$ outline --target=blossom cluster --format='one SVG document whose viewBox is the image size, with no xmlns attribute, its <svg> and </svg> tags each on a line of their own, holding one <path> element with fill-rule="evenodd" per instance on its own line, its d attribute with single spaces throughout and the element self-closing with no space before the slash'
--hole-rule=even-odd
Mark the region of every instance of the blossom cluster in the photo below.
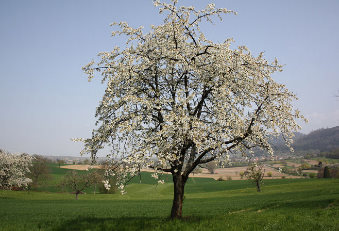
<svg viewBox="0 0 339 231">
<path fill-rule="evenodd" d="M 27 187 L 32 180 L 27 177 L 27 173 L 29 173 L 29 167 L 31 166 L 33 157 L 26 154 L 13 154 L 0 150 L 0 189 L 10 189 L 14 187 Z"/>
</svg>

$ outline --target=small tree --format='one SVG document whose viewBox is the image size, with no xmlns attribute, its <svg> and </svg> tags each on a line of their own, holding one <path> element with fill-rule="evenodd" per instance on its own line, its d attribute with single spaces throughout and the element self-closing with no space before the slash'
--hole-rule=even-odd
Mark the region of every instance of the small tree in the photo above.
<svg viewBox="0 0 339 231">
<path fill-rule="evenodd" d="M 12 154 L 7 152 L 0 149 L 0 189 L 11 189 L 15 187 L 22 188 L 22 187 L 26 188 L 32 180 L 26 176 L 30 172 L 29 168 L 32 163 L 32 157 L 27 154 Z"/>
<path fill-rule="evenodd" d="M 97 186 L 98 184 L 101 185 L 104 179 L 104 172 L 103 170 L 93 169 L 91 170 L 92 176 L 91 174 L 92 180 L 92 184 L 93 182 L 94 188 L 93 193 L 96 194 Z"/>
<path fill-rule="evenodd" d="M 214 174 L 216 169 L 217 169 L 217 163 L 214 161 L 210 161 L 212 162 L 208 162 L 206 165 L 206 167 L 210 174 Z"/>
<path fill-rule="evenodd" d="M 60 168 L 62 164 L 65 164 L 65 161 L 61 159 L 57 159 L 56 161 L 59 167 Z"/>
<path fill-rule="evenodd" d="M 39 155 L 34 155 L 33 158 L 32 164 L 30 167 L 30 172 L 28 176 L 32 179 L 32 182 L 33 186 L 39 185 L 38 184 L 38 182 L 44 179 L 47 179 L 49 172 L 48 162 L 47 158 L 44 157 Z"/>
<path fill-rule="evenodd" d="M 267 175 L 268 177 L 272 177 L 272 172 L 268 172 Z"/>
<path fill-rule="evenodd" d="M 73 170 L 73 171 L 68 172 L 64 177 L 61 183 L 59 184 L 63 187 L 69 188 L 74 192 L 76 200 L 78 199 L 78 195 L 83 193 L 83 189 L 84 190 L 90 187 L 93 183 L 93 173 L 89 172 L 84 173 L 80 173 L 80 171 Z"/>
<path fill-rule="evenodd" d="M 138 173 L 138 166 L 153 167 L 156 172 L 167 172 L 172 174 L 174 189 L 174 195 L 171 213 L 172 218 L 181 218 L 185 186 L 190 174 L 197 166 L 216 160 L 228 160 L 229 154 L 255 147 L 259 147 L 273 153 L 268 137 L 282 135 L 289 146 L 294 131 L 301 129 L 294 120 L 302 117 L 298 110 L 294 110 L 291 103 L 296 97 L 281 84 L 275 82 L 271 76 L 274 72 L 283 70 L 276 60 L 270 64 L 263 56 L 263 52 L 255 57 L 244 45 L 232 50 L 232 39 L 227 39 L 221 43 L 216 43 L 206 38 L 200 27 L 202 21 L 212 22 L 213 18 L 235 12 L 222 8 L 216 8 L 214 4 L 209 4 L 202 11 L 191 7 L 178 6 L 178 0 L 171 0 L 170 4 L 155 0 L 154 4 L 159 8 L 159 13 L 166 13 L 162 26 L 152 26 L 151 31 L 144 33 L 142 27 L 134 29 L 125 22 L 112 24 L 121 27 L 112 34 L 127 36 L 126 46 L 122 48 L 116 47 L 110 52 L 102 52 L 96 66 L 94 60 L 83 68 L 91 81 L 96 71 L 102 73 L 102 80 L 107 86 L 102 100 L 97 108 L 97 128 L 93 129 L 92 137 L 85 140 L 85 148 L 82 153 L 88 153 L 95 159 L 98 150 L 104 148 L 108 143 L 112 148 L 112 159 L 120 159 L 123 164 L 118 178 L 122 192 L 127 178 Z"/>
<path fill-rule="evenodd" d="M 255 163 L 254 163 L 250 165 L 245 172 L 245 177 L 246 175 L 247 179 L 255 183 L 258 192 L 261 192 L 261 186 L 263 183 L 263 181 L 265 170 L 263 170 L 263 165 Z"/>
</svg>

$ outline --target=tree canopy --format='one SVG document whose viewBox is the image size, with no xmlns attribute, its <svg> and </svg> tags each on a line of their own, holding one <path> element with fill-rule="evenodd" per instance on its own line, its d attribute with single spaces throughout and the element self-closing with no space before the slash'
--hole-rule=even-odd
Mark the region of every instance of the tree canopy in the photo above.
<svg viewBox="0 0 339 231">
<path fill-rule="evenodd" d="M 183 200 L 184 185 L 189 175 L 199 164 L 204 164 L 216 160 L 225 160 L 234 152 L 242 152 L 253 147 L 260 147 L 272 153 L 272 149 L 268 141 L 268 136 L 283 134 L 287 145 L 290 145 L 293 132 L 299 129 L 296 119 L 303 118 L 298 110 L 294 110 L 291 103 L 297 97 L 284 86 L 274 81 L 270 75 L 283 69 L 276 59 L 271 63 L 266 60 L 262 52 L 256 57 L 244 45 L 232 50 L 233 39 L 227 39 L 222 43 L 216 43 L 208 39 L 200 29 L 202 21 L 212 22 L 215 17 L 221 19 L 222 14 L 234 14 L 235 12 L 222 8 L 216 8 L 214 4 L 208 4 L 205 9 L 199 10 L 192 7 L 178 6 L 178 0 L 173 0 L 169 3 L 157 1 L 153 4 L 158 7 L 160 14 L 165 14 L 163 24 L 154 27 L 148 32 L 144 32 L 142 27 L 132 28 L 126 22 L 112 23 L 119 28 L 113 32 L 114 36 L 123 35 L 128 37 L 125 47 L 115 47 L 112 51 L 99 53 L 99 62 L 93 61 L 83 68 L 91 80 L 97 72 L 102 75 L 102 82 L 107 85 L 104 96 L 96 111 L 97 125 L 91 138 L 85 140 L 85 148 L 82 153 L 90 153 L 94 159 L 97 151 L 109 144 L 112 148 L 112 157 L 121 161 L 124 170 L 120 177 L 121 181 L 138 172 L 140 166 L 153 168 L 157 171 L 170 172 L 173 176 L 175 194 L 181 194 L 173 200 Z M 175 208 L 173 217 L 181 217 L 181 206 Z"/>
<path fill-rule="evenodd" d="M 12 154 L 7 152 L 0 149 L 0 189 L 4 189 L 23 188 L 27 187 L 32 180 L 25 175 L 30 172 L 29 168 L 32 163 L 32 157 L 27 154 Z"/>
</svg>

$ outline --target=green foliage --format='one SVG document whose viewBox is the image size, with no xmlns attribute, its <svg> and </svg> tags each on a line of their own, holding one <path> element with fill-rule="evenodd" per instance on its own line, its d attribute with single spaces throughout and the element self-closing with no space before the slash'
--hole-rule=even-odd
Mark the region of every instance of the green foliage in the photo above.
<svg viewBox="0 0 339 231">
<path fill-rule="evenodd" d="M 35 188 L 39 185 L 37 184 L 45 184 L 46 182 L 49 178 L 50 169 L 48 165 L 49 162 L 48 159 L 42 156 L 38 155 L 34 155 L 34 160 L 33 158 L 32 164 L 29 169 L 30 169 L 30 173 L 28 175 L 29 178 L 32 179 L 31 187 Z"/>
</svg>

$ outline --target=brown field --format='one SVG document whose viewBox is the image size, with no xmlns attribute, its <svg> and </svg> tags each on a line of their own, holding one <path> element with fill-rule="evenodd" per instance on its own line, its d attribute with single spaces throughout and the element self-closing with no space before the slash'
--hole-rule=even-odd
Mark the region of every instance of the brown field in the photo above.
<svg viewBox="0 0 339 231">
<path fill-rule="evenodd" d="M 318 170 L 304 170 L 301 172 L 308 173 L 318 173 Z"/>
<path fill-rule="evenodd" d="M 94 168 L 99 169 L 102 167 L 98 165 L 63 165 L 65 166 L 60 166 L 60 168 L 70 169 L 77 170 L 88 170 L 90 168 Z"/>
<path fill-rule="evenodd" d="M 315 160 L 306 160 L 306 162 L 307 162 L 311 165 L 318 165 L 319 161 Z"/>
<path fill-rule="evenodd" d="M 210 174 L 207 169 L 202 168 L 201 173 L 191 174 L 190 173 L 190 177 L 212 178 L 216 180 L 221 179 L 226 180 L 230 179 L 235 180 L 241 180 L 240 173 L 246 171 L 247 167 L 243 167 L 239 167 L 223 168 L 216 169 L 214 174 Z M 264 166 L 265 174 L 265 178 L 268 179 L 278 179 L 284 176 L 286 178 L 303 178 L 300 176 L 294 176 L 282 173 L 281 173 L 275 169 L 269 166 Z M 99 169 L 102 167 L 98 165 L 65 165 L 60 167 L 63 168 L 77 170 L 87 170 L 90 168 L 94 168 Z M 300 164 L 298 164 L 291 162 L 286 162 L 291 166 L 300 166 Z M 149 172 L 154 172 L 154 170 L 150 169 L 142 169 L 142 171 Z M 308 172 L 308 173 L 312 172 L 317 173 L 317 171 L 315 170 L 307 170 L 303 172 Z M 267 177 L 267 176 L 268 171 L 272 173 L 272 177 Z M 283 167 L 283 166 L 279 164 L 275 164 L 274 167 Z"/>
<path fill-rule="evenodd" d="M 273 164 L 272 166 L 278 168 L 280 167 L 281 168 L 285 166 L 281 164 Z"/>
<path fill-rule="evenodd" d="M 241 180 L 240 173 L 246 171 L 247 167 L 245 166 L 246 167 L 242 167 L 222 168 L 216 169 L 214 174 L 210 174 L 207 169 L 200 169 L 203 171 L 200 173 L 194 174 L 190 174 L 190 178 L 191 177 L 212 178 L 216 180 L 221 179 L 226 180 L 230 179 L 235 180 Z M 283 177 L 281 176 L 285 176 L 285 178 L 301 178 L 303 177 L 297 176 L 292 176 L 287 174 L 281 173 L 273 168 L 272 168 L 268 166 L 264 166 L 265 174 L 265 178 L 268 179 L 277 179 Z M 149 169 L 143 169 L 142 171 L 152 172 L 155 170 Z M 267 177 L 267 176 L 268 171 L 272 173 L 272 177 Z"/>
<path fill-rule="evenodd" d="M 287 161 L 289 162 L 286 162 L 288 166 L 294 167 L 296 168 L 302 165 L 300 163 L 296 163 L 292 161 Z M 318 161 L 314 160 L 305 160 L 305 162 L 311 165 L 317 165 L 318 163 Z M 281 168 L 285 166 L 282 164 L 274 164 L 271 166 L 275 167 L 279 167 Z"/>
</svg>

